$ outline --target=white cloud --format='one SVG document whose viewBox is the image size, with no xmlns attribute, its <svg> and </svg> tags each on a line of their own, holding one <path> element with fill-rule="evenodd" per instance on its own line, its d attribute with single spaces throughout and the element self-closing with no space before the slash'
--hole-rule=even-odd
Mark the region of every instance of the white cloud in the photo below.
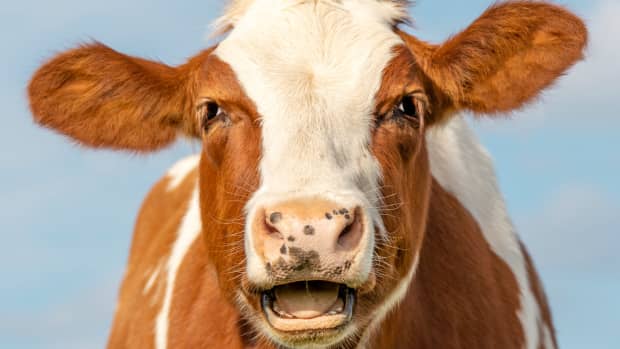
<svg viewBox="0 0 620 349">
<path fill-rule="evenodd" d="M 516 218 L 516 223 L 523 239 L 530 250 L 537 264 L 545 269 L 562 272 L 575 272 L 579 271 L 620 273 L 620 207 L 603 190 L 587 185 L 572 184 L 565 186 L 554 194 L 535 211 L 526 213 Z"/>
<path fill-rule="evenodd" d="M 561 83 L 557 98 L 554 102 L 565 115 L 581 118 L 582 122 L 611 121 L 619 121 L 613 108 L 618 102 L 618 84 L 620 80 L 620 47 L 619 43 L 620 31 L 620 2 L 607 0 L 599 2 L 592 15 L 585 17 L 589 27 L 590 41 L 585 62 L 577 66 Z"/>
</svg>

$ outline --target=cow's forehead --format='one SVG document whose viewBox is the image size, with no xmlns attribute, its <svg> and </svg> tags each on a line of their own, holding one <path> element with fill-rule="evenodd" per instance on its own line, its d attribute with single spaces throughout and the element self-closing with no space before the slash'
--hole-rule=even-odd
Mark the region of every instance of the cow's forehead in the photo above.
<svg viewBox="0 0 620 349">
<path fill-rule="evenodd" d="M 337 95 L 341 103 L 330 103 L 328 108 L 349 107 L 345 101 L 357 106 L 373 99 L 380 82 L 382 70 L 393 55 L 392 48 L 403 41 L 392 31 L 394 20 L 385 13 L 386 1 L 345 1 L 336 3 L 331 1 L 284 1 L 256 0 L 236 22 L 234 29 L 216 50 L 216 55 L 231 65 L 249 96 L 259 107 L 268 108 L 270 99 L 277 99 L 277 104 L 280 109 L 289 101 L 292 105 L 312 99 L 311 105 L 315 108 L 327 109 L 326 104 Z M 258 110 L 263 116 L 275 112 L 270 110 Z"/>
<path fill-rule="evenodd" d="M 254 103 L 261 118 L 263 129 L 261 171 L 263 188 L 272 192 L 276 186 L 283 191 L 314 184 L 336 187 L 351 187 L 351 178 L 362 179 L 367 183 L 355 183 L 358 188 L 370 190 L 380 175 L 377 165 L 368 151 L 370 132 L 370 120 L 374 111 L 375 97 L 381 85 L 383 71 L 394 55 L 394 47 L 403 43 L 393 29 L 394 19 L 388 16 L 385 1 L 282 1 L 256 0 L 235 23 L 234 28 L 216 49 L 215 54 L 232 68 L 245 92 Z"/>
</svg>

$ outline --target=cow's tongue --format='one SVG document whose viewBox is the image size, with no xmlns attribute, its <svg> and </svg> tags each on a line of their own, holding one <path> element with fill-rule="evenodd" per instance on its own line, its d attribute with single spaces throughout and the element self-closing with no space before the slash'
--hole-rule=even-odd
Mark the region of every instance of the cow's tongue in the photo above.
<svg viewBox="0 0 620 349">
<path fill-rule="evenodd" d="M 313 281 L 314 282 L 300 282 L 279 286 L 275 288 L 275 298 L 274 307 L 283 313 L 302 319 L 312 319 L 337 309 L 341 310 L 343 306 L 342 301 L 339 297 L 339 285 L 334 283 Z"/>
</svg>

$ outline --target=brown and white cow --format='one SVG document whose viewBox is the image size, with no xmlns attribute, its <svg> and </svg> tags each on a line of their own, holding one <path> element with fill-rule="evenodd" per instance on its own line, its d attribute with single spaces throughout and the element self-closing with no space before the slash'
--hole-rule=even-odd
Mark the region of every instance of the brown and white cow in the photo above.
<svg viewBox="0 0 620 349">
<path fill-rule="evenodd" d="M 462 110 L 491 115 L 516 110 L 532 100 L 581 58 L 588 35 L 583 22 L 564 8 L 539 1 L 505 1 L 492 6 L 468 28 L 439 46 L 425 43 L 401 31 L 398 26 L 408 21 L 406 1 L 370 0 L 241 0 L 233 2 L 218 23 L 223 40 L 178 67 L 124 55 L 96 42 L 60 54 L 37 70 L 28 89 L 34 120 L 90 147 L 146 152 L 161 149 L 183 135 L 203 140 L 201 154 L 182 160 L 152 189 L 140 211 L 108 347 L 113 348 L 477 348 L 553 348 L 557 346 L 549 308 L 533 265 L 515 233 L 498 187 L 490 158 L 457 112 Z"/>
</svg>

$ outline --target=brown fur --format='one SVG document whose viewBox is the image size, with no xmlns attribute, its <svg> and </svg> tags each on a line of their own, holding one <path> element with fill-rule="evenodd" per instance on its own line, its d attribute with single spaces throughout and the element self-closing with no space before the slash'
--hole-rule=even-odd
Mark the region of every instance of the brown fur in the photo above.
<svg viewBox="0 0 620 349">
<path fill-rule="evenodd" d="M 539 335 L 542 336 L 543 332 L 543 325 L 547 325 L 551 335 L 555 347 L 559 347 L 558 346 L 555 330 L 552 319 L 549 303 L 545 294 L 542 283 L 536 271 L 534 263 L 529 253 L 523 244 L 521 244 L 521 250 L 525 257 L 529 279 L 529 283 L 536 301 L 540 305 L 541 315 L 541 321 L 538 325 L 539 331 Z M 544 349 L 543 343 L 539 348 Z"/>
<path fill-rule="evenodd" d="M 416 275 L 407 295 L 399 307 L 389 315 L 381 328 L 371 340 L 372 348 L 520 348 L 523 343 L 523 333 L 516 312 L 519 308 L 519 293 L 516 281 L 509 267 L 492 252 L 473 217 L 454 197 L 441 188 L 437 182 L 433 181 L 426 232 Z"/>
<path fill-rule="evenodd" d="M 389 237 L 377 235 L 372 284 L 359 292 L 353 323 L 361 330 L 341 347 L 352 347 L 363 338 L 377 348 L 520 348 L 526 340 L 516 313 L 519 308 L 519 287 L 509 267 L 493 253 L 473 217 L 461 203 L 432 179 L 424 132 L 462 108 L 485 114 L 514 110 L 531 100 L 581 57 L 587 37 L 582 21 L 564 9 L 536 1 L 508 1 L 493 6 L 468 28 L 442 45 L 429 45 L 398 30 L 406 45 L 395 48 L 395 56 L 384 72 L 382 85 L 376 97 L 376 120 L 370 148 L 382 168 L 382 215 Z M 245 94 L 232 69 L 206 50 L 178 68 L 125 55 L 97 43 L 73 49 L 52 59 L 35 73 L 28 90 L 35 121 L 69 136 L 84 145 L 142 152 L 155 150 L 170 144 L 180 132 L 204 140 L 200 164 L 174 191 L 167 191 L 167 178 L 158 183 L 146 199 L 138 217 L 128 265 L 108 346 L 112 348 L 147 348 L 153 346 L 155 319 L 162 305 L 166 264 L 193 189 L 199 186 L 202 232 L 182 261 L 174 287 L 167 340 L 170 348 L 274 348 L 260 330 L 262 315 L 258 294 L 248 281 L 244 271 L 244 205 L 259 185 L 258 161 L 261 155 L 261 130 L 257 108 Z M 374 333 L 364 334 L 379 308 L 406 275 L 417 253 L 420 265 L 403 302 L 393 310 Z M 533 293 L 541 309 L 542 323 L 552 330 L 551 315 L 531 260 L 526 260 Z M 389 117 L 391 110 L 403 96 L 414 92 L 420 120 Z M 196 108 L 206 98 L 217 102 L 227 115 L 226 121 L 216 120 L 205 127 Z M 153 287 L 144 293 L 146 281 L 158 266 L 162 269 Z"/>
<path fill-rule="evenodd" d="M 500 2 L 492 6 L 467 29 L 440 45 L 430 45 L 400 31 L 401 36 L 416 57 L 422 69 L 431 79 L 451 100 L 456 109 L 465 108 L 478 113 L 493 113 L 506 112 L 519 108 L 536 97 L 542 89 L 549 87 L 554 81 L 583 56 L 583 50 L 587 40 L 587 31 L 583 22 L 577 17 L 563 8 L 538 1 L 521 0 Z"/>
<path fill-rule="evenodd" d="M 194 112 L 193 90 L 194 75 L 197 71 L 194 60 L 176 69 L 160 63 L 133 57 L 119 53 L 100 43 L 93 43 L 62 53 L 42 66 L 34 75 L 28 89 L 30 104 L 36 122 L 69 136 L 81 144 L 93 147 L 105 147 L 143 152 L 157 150 L 172 143 L 180 131 L 194 136 L 199 134 L 192 119 Z"/>
</svg>

